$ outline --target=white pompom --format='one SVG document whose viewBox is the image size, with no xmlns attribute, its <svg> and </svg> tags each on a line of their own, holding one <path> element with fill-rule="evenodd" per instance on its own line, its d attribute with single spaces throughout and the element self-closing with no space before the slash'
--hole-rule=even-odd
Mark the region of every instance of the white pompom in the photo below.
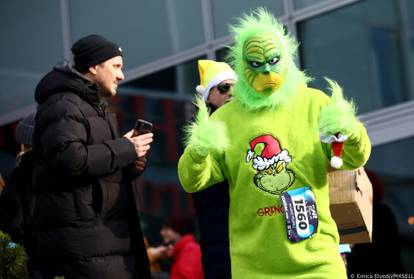
<svg viewBox="0 0 414 279">
<path fill-rule="evenodd" d="M 334 155 L 331 159 L 330 163 L 332 167 L 337 169 L 341 167 L 343 165 L 343 161 L 342 158 L 335 156 Z"/>
<path fill-rule="evenodd" d="M 203 94 L 204 90 L 204 87 L 202 85 L 198 85 L 196 86 L 196 90 L 199 94 Z"/>
</svg>

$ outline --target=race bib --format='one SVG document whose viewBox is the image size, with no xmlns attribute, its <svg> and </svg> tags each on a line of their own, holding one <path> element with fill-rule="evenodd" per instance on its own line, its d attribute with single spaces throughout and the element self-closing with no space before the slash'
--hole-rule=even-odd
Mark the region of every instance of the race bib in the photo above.
<svg viewBox="0 0 414 279">
<path fill-rule="evenodd" d="M 284 209 L 286 220 L 287 235 L 289 240 L 293 242 L 297 242 L 311 237 L 316 232 L 318 225 L 318 217 L 314 194 L 308 186 L 288 191 L 281 194 L 281 199 Z"/>
</svg>

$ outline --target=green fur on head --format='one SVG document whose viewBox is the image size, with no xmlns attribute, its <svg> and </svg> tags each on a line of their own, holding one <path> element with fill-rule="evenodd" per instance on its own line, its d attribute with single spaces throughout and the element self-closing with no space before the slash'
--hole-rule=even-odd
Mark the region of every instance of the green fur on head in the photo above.
<svg viewBox="0 0 414 279">
<path fill-rule="evenodd" d="M 209 118 L 209 111 L 204 100 L 202 96 L 197 96 L 196 99 L 195 104 L 198 108 L 198 113 L 197 113 L 195 121 L 191 123 L 184 128 L 185 136 L 185 146 L 191 146 L 196 153 L 202 156 L 207 156 L 211 152 L 216 153 L 220 153 L 224 151 L 229 144 L 226 127 L 222 122 L 210 121 Z"/>
<path fill-rule="evenodd" d="M 319 116 L 318 122 L 319 130 L 320 134 L 327 135 L 333 135 L 339 132 L 345 135 L 349 135 L 353 133 L 357 128 L 358 121 L 356 117 L 356 109 L 354 103 L 351 101 L 349 102 L 344 99 L 342 89 L 335 81 L 325 78 L 329 84 L 332 94 L 330 103 L 321 109 Z"/>
<path fill-rule="evenodd" d="M 233 95 L 235 99 L 242 103 L 248 110 L 254 110 L 266 107 L 275 107 L 285 102 L 290 96 L 296 92 L 298 86 L 306 84 L 310 79 L 304 73 L 297 69 L 294 60 L 296 55 L 297 45 L 296 41 L 285 33 L 284 27 L 264 8 L 259 8 L 250 15 L 245 14 L 240 18 L 238 24 L 230 27 L 231 32 L 234 36 L 235 44 L 230 49 L 230 61 L 237 74 L 238 78 Z M 287 71 L 284 82 L 280 88 L 272 94 L 266 96 L 259 93 L 251 86 L 244 75 L 245 63 L 245 59 L 243 53 L 244 43 L 251 38 L 259 35 L 262 33 L 270 33 L 281 42 L 280 48 L 281 54 L 281 58 L 287 66 Z"/>
</svg>

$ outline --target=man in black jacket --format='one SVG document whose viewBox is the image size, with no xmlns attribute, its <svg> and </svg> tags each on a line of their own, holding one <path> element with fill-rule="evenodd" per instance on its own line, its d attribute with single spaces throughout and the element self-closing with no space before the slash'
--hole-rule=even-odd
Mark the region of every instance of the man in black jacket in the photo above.
<svg viewBox="0 0 414 279">
<path fill-rule="evenodd" d="M 114 96 L 117 92 L 118 83 L 124 79 L 122 50 L 118 45 L 98 35 L 89 35 L 77 41 L 72 47 L 75 62 L 73 67 L 67 62 L 57 66 L 40 81 L 36 89 L 35 98 L 38 104 L 33 144 L 33 150 L 35 163 L 33 176 L 35 203 L 33 220 L 39 261 L 44 279 L 59 274 L 67 278 L 150 278 L 148 260 L 136 209 L 131 183 L 145 168 L 145 156 L 153 139 L 153 133 L 133 137 L 133 130 L 119 138 L 114 116 L 106 111 L 107 104 L 104 98 Z"/>
</svg>

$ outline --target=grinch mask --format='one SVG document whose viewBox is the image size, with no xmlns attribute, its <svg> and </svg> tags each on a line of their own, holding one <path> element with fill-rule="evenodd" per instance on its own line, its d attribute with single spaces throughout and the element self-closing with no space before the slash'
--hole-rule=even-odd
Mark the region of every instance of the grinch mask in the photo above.
<svg viewBox="0 0 414 279">
<path fill-rule="evenodd" d="M 282 25 L 269 13 L 264 9 L 258 9 L 253 15 L 244 15 L 237 24 L 231 27 L 231 32 L 234 36 L 235 42 L 234 46 L 231 48 L 230 57 L 233 67 L 237 73 L 238 79 L 233 92 L 234 101 L 239 102 L 249 110 L 256 110 L 270 107 L 275 108 L 288 101 L 292 95 L 296 93 L 299 86 L 305 86 L 309 79 L 304 73 L 297 69 L 294 61 L 297 45 L 295 41 L 287 35 Z"/>
<path fill-rule="evenodd" d="M 281 52 L 279 48 L 280 44 L 275 36 L 270 33 L 266 33 L 252 38 L 246 41 L 243 51 L 243 54 L 245 58 L 245 68 L 244 73 L 248 82 L 258 93 L 267 94 L 272 94 L 281 86 L 284 80 L 285 70 L 284 64 L 281 60 Z"/>
</svg>

